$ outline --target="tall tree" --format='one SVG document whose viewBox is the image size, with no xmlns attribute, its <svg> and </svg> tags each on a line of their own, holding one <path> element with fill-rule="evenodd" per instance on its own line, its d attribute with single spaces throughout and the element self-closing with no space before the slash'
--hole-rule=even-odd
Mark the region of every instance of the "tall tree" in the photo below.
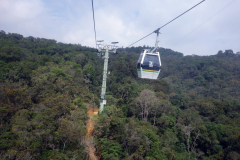
<svg viewBox="0 0 240 160">
<path fill-rule="evenodd" d="M 153 108 L 156 101 L 156 99 L 155 95 L 153 91 L 147 89 L 143 89 L 140 94 L 139 97 L 137 97 L 135 101 L 136 101 L 136 108 L 137 106 L 140 110 L 140 114 L 142 118 L 142 120 L 147 121 L 148 121 L 148 117 Z"/>
</svg>

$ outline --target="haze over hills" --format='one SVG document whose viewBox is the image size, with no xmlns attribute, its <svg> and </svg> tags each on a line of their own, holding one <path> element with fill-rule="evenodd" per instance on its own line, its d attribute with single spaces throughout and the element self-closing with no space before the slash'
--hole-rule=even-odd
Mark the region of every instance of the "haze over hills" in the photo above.
<svg viewBox="0 0 240 160">
<path fill-rule="evenodd" d="M 86 136 L 89 135 L 87 127 L 89 109 L 98 108 L 99 104 L 100 87 L 102 82 L 103 59 L 98 56 L 96 49 L 76 44 L 57 43 L 55 40 L 42 38 L 26 37 L 16 33 L 6 33 L 1 30 L 0 35 L 0 135 L 0 159 L 77 159 L 89 159 L 89 143 L 95 148 L 94 155 L 101 159 L 144 159 L 148 160 L 169 159 L 240 159 L 240 58 L 239 53 L 234 53 L 230 48 L 223 51 L 217 51 L 217 55 L 205 56 L 186 56 L 170 49 L 160 48 L 162 67 L 159 80 L 149 80 L 137 78 L 136 64 L 140 53 L 145 47 L 119 48 L 117 54 L 109 54 L 109 73 L 107 84 L 107 104 L 105 114 L 95 116 L 91 118 L 95 125 L 91 135 L 95 138 L 87 141 Z"/>
</svg>

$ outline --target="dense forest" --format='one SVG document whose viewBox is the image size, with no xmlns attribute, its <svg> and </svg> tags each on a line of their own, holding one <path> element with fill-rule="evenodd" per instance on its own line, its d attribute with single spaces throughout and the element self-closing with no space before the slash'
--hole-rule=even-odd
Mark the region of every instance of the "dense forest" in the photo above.
<svg viewBox="0 0 240 160">
<path fill-rule="evenodd" d="M 117 54 L 109 54 L 109 74 L 107 84 L 107 104 L 104 114 L 94 116 L 93 120 L 95 125 L 92 134 L 94 138 L 91 143 L 95 146 L 95 155 L 100 159 L 118 160 L 122 159 L 145 160 L 160 160 L 164 159 L 181 160 L 203 159 L 204 160 L 221 159 L 240 160 L 240 54 L 234 54 L 232 50 L 216 51 L 216 55 L 208 56 L 185 56 L 181 53 L 169 49 L 161 48 L 157 49 L 161 53 L 162 67 L 159 80 L 150 80 L 137 78 L 136 64 L 140 53 L 146 46 L 141 47 L 119 48 Z M 20 34 L 0 32 L 0 160 L 26 160 L 35 159 L 44 160 L 48 159 L 63 160 L 89 159 L 87 143 L 85 137 L 87 133 L 86 124 L 88 117 L 88 109 L 99 108 L 103 65 L 103 60 L 96 49 L 76 44 L 65 44 L 49 39 L 31 37 L 24 37 Z"/>
</svg>

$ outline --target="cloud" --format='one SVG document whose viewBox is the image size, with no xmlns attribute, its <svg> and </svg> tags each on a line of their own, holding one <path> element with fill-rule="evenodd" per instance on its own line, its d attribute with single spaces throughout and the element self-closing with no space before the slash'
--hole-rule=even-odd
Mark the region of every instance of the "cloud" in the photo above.
<svg viewBox="0 0 240 160">
<path fill-rule="evenodd" d="M 74 43 L 88 46 L 95 47 L 95 39 L 93 27 L 91 1 L 81 0 L 2 0 L 0 7 L 0 29 L 9 32 L 22 34 L 25 36 L 30 36 L 53 39 L 66 43 Z M 239 31 L 240 23 L 238 20 L 240 16 L 239 10 L 240 2 L 236 0 L 230 5 L 228 4 L 233 1 L 219 0 L 207 0 L 197 7 L 175 21 L 165 27 L 161 31 L 159 46 L 181 52 L 187 55 L 196 54 L 201 55 L 216 54 L 218 50 L 233 49 L 235 52 L 240 50 L 239 41 L 240 29 Z M 108 44 L 113 41 L 119 41 L 119 46 L 125 47 L 152 32 L 159 27 L 163 25 L 183 12 L 201 1 L 197 0 L 160 0 L 133 0 L 129 1 L 125 0 L 94 0 L 95 16 L 96 23 L 97 39 L 103 39 Z M 154 46 L 156 36 L 154 34 L 134 45 L 135 46 L 145 45 Z"/>
<path fill-rule="evenodd" d="M 1 23 L 14 23 L 18 22 L 31 20 L 39 16 L 42 11 L 44 10 L 42 6 L 42 4 L 40 0 L 31 0 L 33 1 L 25 0 L 3 0 L 1 1 L 0 10 L 0 19 Z"/>
</svg>

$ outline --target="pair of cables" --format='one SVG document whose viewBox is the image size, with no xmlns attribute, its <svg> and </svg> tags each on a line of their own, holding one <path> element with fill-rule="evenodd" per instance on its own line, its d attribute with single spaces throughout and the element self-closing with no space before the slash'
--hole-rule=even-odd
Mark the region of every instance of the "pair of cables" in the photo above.
<svg viewBox="0 0 240 160">
<path fill-rule="evenodd" d="M 149 34 L 140 39 L 126 47 L 129 47 L 142 40 L 154 33 L 156 33 L 156 31 L 158 31 L 169 24 L 175 20 L 179 18 L 185 14 L 199 5 L 205 1 L 206 0 L 202 0 L 202 1 L 192 7 L 181 14 L 170 21 L 162 26 L 155 30 Z M 95 38 L 96 48 L 97 48 L 96 33 L 95 21 L 94 8 L 93 0 L 92 1 L 92 10 L 93 16 L 94 28 Z"/>
<path fill-rule="evenodd" d="M 202 0 L 202 1 L 192 7 L 178 16 L 173 19 L 167 23 L 155 30 L 149 34 L 140 39 L 133 43 L 126 47 L 129 47 L 140 41 L 145 38 L 149 36 L 157 31 L 158 31 L 172 22 L 185 14 L 199 5 L 205 1 L 206 0 Z M 94 8 L 93 0 L 92 1 L 92 10 L 93 16 L 94 28 L 95 38 L 96 48 L 97 48 L 96 33 L 95 21 Z"/>
<path fill-rule="evenodd" d="M 167 23 L 155 30 L 149 34 L 140 39 L 126 47 L 129 47 L 142 40 L 154 33 L 158 32 L 158 31 L 169 24 L 175 20 L 179 18 L 191 10 L 199 5 L 205 1 L 206 0 L 202 0 L 202 1 L 192 7 L 178 16 L 173 19 Z"/>
<path fill-rule="evenodd" d="M 204 0 L 200 2 L 186 11 L 181 14 L 167 23 L 162 26 L 156 30 L 152 32 L 144 37 L 133 43 L 126 47 L 129 47 L 138 42 L 154 33 L 156 33 L 156 31 L 158 31 L 169 24 L 170 23 L 177 19 L 183 15 L 199 5 L 205 1 L 206 0 Z M 222 11 L 226 9 L 228 7 L 234 2 L 237 0 L 234 0 L 232 1 L 225 6 L 212 16 L 209 18 L 204 22 L 200 25 L 191 31 L 185 36 L 180 40 L 177 42 L 176 43 L 176 44 L 181 41 L 181 40 L 185 38 L 189 35 L 194 31 L 210 20 L 217 15 Z"/>
</svg>

